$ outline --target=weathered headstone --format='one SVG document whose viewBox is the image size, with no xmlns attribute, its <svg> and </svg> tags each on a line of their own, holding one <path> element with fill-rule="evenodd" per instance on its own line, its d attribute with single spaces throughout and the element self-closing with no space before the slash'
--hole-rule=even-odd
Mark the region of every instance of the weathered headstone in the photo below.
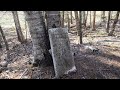
<svg viewBox="0 0 120 90">
<path fill-rule="evenodd" d="M 70 72 L 75 72 L 76 70 L 76 69 L 73 56 L 72 57 L 72 53 L 70 47 L 70 43 L 68 35 L 68 29 L 66 28 L 53 28 L 48 30 L 49 34 L 49 36 L 51 48 L 53 60 L 55 72 L 55 77 L 59 77 L 65 74 L 68 74 Z"/>
</svg>

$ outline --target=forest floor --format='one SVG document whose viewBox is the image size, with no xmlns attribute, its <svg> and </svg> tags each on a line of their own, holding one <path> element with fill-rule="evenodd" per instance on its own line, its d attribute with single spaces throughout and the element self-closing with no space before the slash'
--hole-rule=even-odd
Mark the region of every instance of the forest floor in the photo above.
<svg viewBox="0 0 120 90">
<path fill-rule="evenodd" d="M 120 32 L 119 28 L 120 30 L 119 24 L 116 28 L 115 32 L 115 36 L 108 36 L 106 32 L 104 27 L 97 27 L 97 30 L 95 31 L 91 31 L 90 29 L 86 30 L 83 30 L 83 44 L 80 45 L 79 42 L 79 38 L 76 34 L 76 28 L 72 28 L 70 33 L 69 34 L 71 45 L 72 52 L 76 53 L 75 54 L 74 58 L 76 69 L 77 67 L 77 71 L 76 73 L 72 73 L 68 75 L 64 75 L 61 79 L 120 79 Z M 0 50 L 0 63 L 4 61 L 6 59 L 10 61 L 7 67 L 6 68 L 2 68 L 0 65 L 0 79 L 41 79 L 50 79 L 54 77 L 54 68 L 49 66 L 50 67 L 32 67 L 29 63 L 29 61 L 31 61 L 33 57 L 32 50 L 32 42 L 30 37 L 29 32 L 26 26 L 25 25 L 25 21 L 24 17 L 23 12 L 19 12 L 19 17 L 23 32 L 25 37 L 27 37 L 27 42 L 24 44 L 20 44 L 22 43 L 18 42 L 14 24 L 14 19 L 13 21 L 12 13 L 7 11 L 2 12 L 1 10 L 0 15 L 0 23 L 2 27 L 8 42 L 10 50 L 7 52 L 6 52 L 4 43 L 2 43 L 3 48 L 1 49 Z M 95 52 L 89 51 L 86 48 L 85 50 L 85 46 L 92 46 L 98 48 L 99 50 Z M 101 20 L 100 19 L 100 18 L 99 18 L 96 23 Z M 8 59 L 6 58 L 8 54 Z M 100 15 L 101 14 L 97 15 L 100 16 Z"/>
<path fill-rule="evenodd" d="M 119 27 L 115 32 L 116 35 L 114 36 L 107 36 L 107 33 L 105 33 L 105 29 L 101 28 L 98 28 L 96 31 L 86 30 L 85 34 L 83 34 L 83 44 L 79 44 L 79 38 L 76 34 L 75 28 L 72 28 L 70 33 L 69 34 L 71 45 L 72 52 L 76 53 L 75 54 L 74 58 L 77 71 L 76 73 L 72 73 L 68 75 L 64 75 L 61 79 L 120 79 L 120 35 L 119 37 L 120 33 Z M 4 46 L 0 52 L 1 59 L 0 62 L 4 61 L 4 60 L 8 53 L 9 55 L 9 56 L 8 60 L 10 61 L 8 65 L 4 70 L 0 72 L 0 78 L 3 79 L 39 79 L 41 76 L 41 79 L 50 79 L 54 77 L 54 68 L 50 66 L 48 67 L 32 67 L 29 63 L 33 56 L 32 53 L 32 42 L 30 38 L 28 38 L 27 42 L 24 44 L 20 44 L 17 39 L 16 32 L 14 32 L 11 30 L 7 31 L 7 29 L 4 29 L 10 49 L 7 53 Z M 89 51 L 86 48 L 85 50 L 85 46 L 92 46 L 98 48 L 99 50 L 95 52 Z"/>
</svg>

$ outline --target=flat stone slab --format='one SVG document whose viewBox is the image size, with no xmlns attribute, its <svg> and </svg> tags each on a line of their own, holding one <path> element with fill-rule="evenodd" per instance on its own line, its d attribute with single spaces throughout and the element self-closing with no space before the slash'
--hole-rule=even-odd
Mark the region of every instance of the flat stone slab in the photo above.
<svg viewBox="0 0 120 90">
<path fill-rule="evenodd" d="M 51 47 L 51 49 L 53 60 L 54 66 L 56 77 L 59 77 L 65 74 L 68 74 L 70 72 L 76 71 L 76 69 L 73 56 L 71 51 L 69 38 L 68 35 L 68 29 L 66 28 L 53 28 L 48 30 L 49 34 L 50 43 Z"/>
</svg>

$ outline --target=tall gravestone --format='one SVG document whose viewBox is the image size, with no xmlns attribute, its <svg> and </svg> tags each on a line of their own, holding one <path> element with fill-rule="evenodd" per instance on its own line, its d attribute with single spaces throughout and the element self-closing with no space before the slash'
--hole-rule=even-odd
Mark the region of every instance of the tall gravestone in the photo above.
<svg viewBox="0 0 120 90">
<path fill-rule="evenodd" d="M 55 77 L 59 77 L 65 74 L 68 74 L 70 72 L 76 71 L 76 69 L 73 56 L 72 57 L 72 53 L 70 47 L 70 43 L 68 35 L 68 29 L 66 28 L 53 28 L 48 30 L 49 34 L 49 36 L 51 48 L 53 60 L 55 72 Z"/>
</svg>

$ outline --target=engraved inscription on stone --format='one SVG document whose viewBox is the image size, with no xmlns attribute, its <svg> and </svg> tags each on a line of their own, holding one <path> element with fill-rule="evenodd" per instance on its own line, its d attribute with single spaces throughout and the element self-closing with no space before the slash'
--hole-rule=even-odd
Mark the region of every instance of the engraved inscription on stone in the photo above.
<svg viewBox="0 0 120 90">
<path fill-rule="evenodd" d="M 68 35 L 68 31 L 67 28 L 55 28 L 47 30 L 49 31 L 49 35 L 51 47 L 52 54 L 54 66 L 56 77 L 63 76 L 61 75 L 68 74 L 70 70 L 71 72 L 76 70 L 76 69 L 73 56 L 72 57 L 72 53 L 70 47 L 70 43 Z"/>
</svg>

